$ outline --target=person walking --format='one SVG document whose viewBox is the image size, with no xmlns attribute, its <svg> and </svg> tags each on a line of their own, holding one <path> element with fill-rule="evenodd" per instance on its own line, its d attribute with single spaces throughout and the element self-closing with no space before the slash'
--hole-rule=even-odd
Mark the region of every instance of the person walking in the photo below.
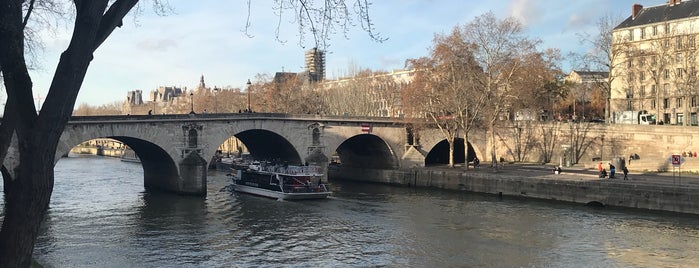
<svg viewBox="0 0 699 268">
<path fill-rule="evenodd" d="M 628 176 L 628 170 L 626 166 L 625 166 L 621 168 L 623 169 L 622 170 L 624 175 L 623 180 L 628 180 L 627 174 Z"/>
<path fill-rule="evenodd" d="M 603 169 L 602 162 L 599 162 L 598 167 L 598 171 L 601 173 Z"/>
</svg>

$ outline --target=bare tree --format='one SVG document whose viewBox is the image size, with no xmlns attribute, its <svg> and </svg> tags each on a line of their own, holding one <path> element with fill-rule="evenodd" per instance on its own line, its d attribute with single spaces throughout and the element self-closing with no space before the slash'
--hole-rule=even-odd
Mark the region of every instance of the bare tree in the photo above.
<svg viewBox="0 0 699 268">
<path fill-rule="evenodd" d="M 614 16 L 607 14 L 597 20 L 597 33 L 591 35 L 586 33 L 580 34 L 580 40 L 590 46 L 590 50 L 582 56 L 583 70 L 590 71 L 595 71 L 606 70 L 609 74 L 608 79 L 601 77 L 595 80 L 603 91 L 606 99 L 605 108 L 605 119 L 608 124 L 611 117 L 610 111 L 611 105 L 610 101 L 611 95 L 611 86 L 614 80 L 617 78 L 616 73 L 624 62 L 619 60 L 624 56 L 626 43 L 623 38 L 612 34 L 614 28 L 623 20 L 618 16 Z"/>
<path fill-rule="evenodd" d="M 71 11 L 73 16 L 64 16 L 75 20 L 70 44 L 60 57 L 46 99 L 38 114 L 33 99 L 33 86 L 28 70 L 27 45 L 32 29 L 28 24 L 32 18 L 42 18 L 43 5 L 59 1 L 0 0 L 0 69 L 7 94 L 7 100 L 0 128 L 0 161 L 6 164 L 2 170 L 5 197 L 4 216 L 0 233 L 0 267 L 28 267 L 40 224 L 48 207 L 54 183 L 54 158 L 61 133 L 72 113 L 79 90 L 95 51 L 122 22 L 123 18 L 137 5 L 138 0 L 74 0 Z M 289 0 L 280 2 L 298 4 L 293 7 L 281 6 L 282 10 L 295 10 L 301 25 L 343 25 L 344 20 L 335 16 L 346 17 L 354 13 L 346 8 L 345 1 L 333 1 L 332 5 L 318 7 L 306 1 Z M 357 0 L 359 17 L 365 19 L 368 32 L 373 36 L 368 14 L 368 2 Z M 6 163 L 7 150 L 13 142 L 18 150 L 18 159 Z M 325 39 L 327 32 L 317 32 L 315 27 L 308 28 L 301 26 L 301 30 L 311 29 L 314 35 Z M 160 1 L 153 1 L 156 11 L 164 8 Z M 318 10 L 323 16 L 311 16 L 313 10 Z"/>
<path fill-rule="evenodd" d="M 460 28 L 463 37 L 466 42 L 474 45 L 474 53 L 476 61 L 484 72 L 481 81 L 481 86 L 488 95 L 488 124 L 491 134 L 491 162 L 493 166 L 497 166 L 496 153 L 495 131 L 497 121 L 503 112 L 511 109 L 512 104 L 518 97 L 518 93 L 513 86 L 513 78 L 516 72 L 524 67 L 525 56 L 535 52 L 535 48 L 539 41 L 531 39 L 524 35 L 524 30 L 522 24 L 514 18 L 510 17 L 500 20 L 491 12 L 477 17 L 472 21 Z"/>
<path fill-rule="evenodd" d="M 466 41 L 460 28 L 455 27 L 451 34 L 446 36 L 435 36 L 430 57 L 408 60 L 406 65 L 410 68 L 416 70 L 413 82 L 403 91 L 403 105 L 413 126 L 419 125 L 414 118 L 427 118 L 430 123 L 438 127 L 449 144 L 449 166 L 454 167 L 454 142 L 461 130 L 463 136 L 465 153 L 465 163 L 464 168 L 468 168 L 467 161 L 472 158 L 468 155 L 468 135 L 472 128 L 480 121 L 481 113 L 488 95 L 480 89 L 478 79 L 483 73 L 474 56 L 474 46 Z"/>
<path fill-rule="evenodd" d="M 536 144 L 540 151 L 543 158 L 542 160 L 544 163 L 548 163 L 552 161 L 554 150 L 558 145 L 558 138 L 560 135 L 560 123 L 556 122 L 552 124 L 541 124 L 540 129 L 541 141 Z"/>
</svg>

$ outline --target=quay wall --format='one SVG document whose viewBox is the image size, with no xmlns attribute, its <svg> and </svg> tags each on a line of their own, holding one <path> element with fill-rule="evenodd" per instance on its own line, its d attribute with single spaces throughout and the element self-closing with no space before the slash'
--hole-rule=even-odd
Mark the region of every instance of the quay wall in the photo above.
<svg viewBox="0 0 699 268">
<path fill-rule="evenodd" d="M 335 179 L 379 183 L 415 187 L 428 187 L 451 190 L 540 199 L 570 202 L 576 203 L 664 211 L 692 214 L 699 214 L 699 190 L 695 187 L 667 185 L 653 185 L 637 184 L 619 180 L 592 180 L 588 178 L 574 178 L 562 180 L 542 177 L 524 177 L 500 173 L 486 172 L 468 172 L 415 169 L 389 170 L 342 168 L 332 168 L 329 174 L 331 178 Z"/>
</svg>

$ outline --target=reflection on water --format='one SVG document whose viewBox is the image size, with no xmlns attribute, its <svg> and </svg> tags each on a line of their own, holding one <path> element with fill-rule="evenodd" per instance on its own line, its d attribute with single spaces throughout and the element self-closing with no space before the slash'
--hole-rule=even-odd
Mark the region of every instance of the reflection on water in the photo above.
<svg viewBox="0 0 699 268">
<path fill-rule="evenodd" d="M 658 266 L 687 267 L 699 262 L 699 218 L 694 216 L 653 213 L 629 210 L 595 210 L 575 205 L 516 199 L 464 193 L 332 181 L 334 196 L 328 200 L 293 202 L 279 201 L 231 192 L 226 188 L 230 181 L 224 174 L 213 172 L 209 175 L 208 194 L 205 198 L 143 192 L 142 166 L 136 163 L 125 163 L 114 159 L 94 157 L 62 158 L 56 168 L 56 183 L 51 205 L 35 249 L 35 258 L 49 267 L 242 267 L 250 266 L 353 267 L 380 266 L 403 267 L 505 267 L 532 266 L 569 267 L 653 267 Z"/>
</svg>

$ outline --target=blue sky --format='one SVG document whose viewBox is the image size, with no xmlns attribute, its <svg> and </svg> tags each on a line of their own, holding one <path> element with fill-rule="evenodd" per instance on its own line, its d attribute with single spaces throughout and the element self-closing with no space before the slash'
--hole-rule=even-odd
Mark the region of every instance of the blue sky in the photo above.
<svg viewBox="0 0 699 268">
<path fill-rule="evenodd" d="M 246 0 L 222 1 L 216 0 L 182 1 L 170 0 L 175 13 L 164 17 L 154 15 L 147 6 L 139 16 L 129 16 L 122 27 L 117 29 L 97 51 L 84 82 L 76 104 L 85 103 L 96 105 L 125 100 L 127 91 L 139 89 L 144 91 L 144 95 L 160 86 L 178 86 L 195 87 L 203 74 L 208 86 L 228 86 L 244 88 L 247 79 L 254 79 L 257 74 L 265 73 L 271 75 L 278 71 L 299 72 L 303 70 L 305 51 L 314 45 L 307 43 L 301 48 L 297 26 L 288 24 L 289 19 L 282 19 L 280 42 L 274 36 L 278 21 L 271 6 L 274 1 L 252 0 L 250 38 L 243 32 L 247 15 Z M 540 48 L 559 48 L 564 55 L 571 51 L 581 52 L 587 49 L 579 43 L 578 33 L 595 33 L 595 20 L 606 14 L 622 17 L 628 17 L 633 3 L 651 6 L 662 4 L 665 0 L 589 0 L 573 1 L 539 0 L 374 0 L 370 10 L 376 32 L 389 39 L 382 43 L 376 43 L 358 27 L 349 32 L 347 39 L 341 34 L 332 36 L 326 57 L 326 76 L 330 79 L 345 75 L 355 67 L 389 71 L 403 68 L 405 59 L 427 56 L 434 35 L 448 33 L 454 26 L 468 23 L 475 17 L 492 10 L 500 19 L 511 15 L 523 22 L 530 37 L 543 40 Z M 70 35 L 69 31 L 46 35 L 46 50 L 42 57 L 41 69 L 32 72 L 35 95 L 45 96 L 59 55 L 66 48 Z"/>
</svg>

